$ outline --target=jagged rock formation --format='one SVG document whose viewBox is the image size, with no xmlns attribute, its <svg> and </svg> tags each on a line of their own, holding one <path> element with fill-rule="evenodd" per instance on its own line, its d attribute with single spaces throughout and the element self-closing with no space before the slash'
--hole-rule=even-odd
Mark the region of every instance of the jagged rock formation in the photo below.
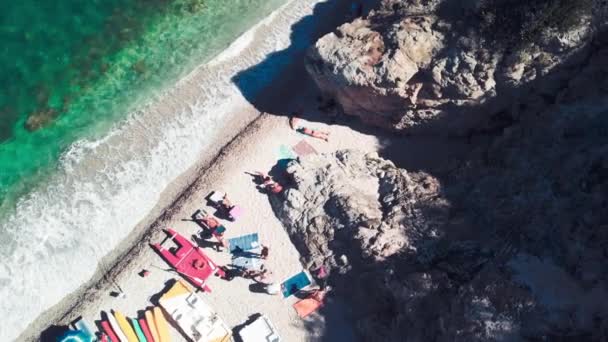
<svg viewBox="0 0 608 342">
<path fill-rule="evenodd" d="M 379 262 L 410 246 L 411 240 L 429 234 L 436 228 L 437 222 L 445 221 L 446 212 L 444 206 L 447 204 L 438 197 L 438 181 L 426 173 L 411 173 L 398 169 L 390 162 L 382 159 L 376 155 L 367 155 L 354 151 L 339 151 L 332 155 L 314 155 L 292 164 L 288 167 L 287 172 L 293 176 L 296 186 L 286 191 L 287 200 L 279 203 L 280 216 L 286 221 L 290 234 L 300 240 L 300 245 L 309 246 L 304 256 L 308 264 L 313 267 L 323 264 L 337 265 L 334 259 L 344 254 L 352 260 L 370 257 Z M 407 214 L 432 208 L 435 220 L 426 220 L 421 216 L 417 218 Z M 352 249 L 354 241 L 357 248 Z"/>
<path fill-rule="evenodd" d="M 439 168 L 450 173 L 433 174 L 433 170 L 413 172 L 398 168 L 388 160 L 354 151 L 341 151 L 328 155 L 313 155 L 291 162 L 286 170 L 295 183 L 279 198 L 271 199 L 274 209 L 303 255 L 304 263 L 311 268 L 324 264 L 329 267 L 336 292 L 351 304 L 357 321 L 356 326 L 363 340 L 378 341 L 547 341 L 551 340 L 608 341 L 608 269 L 604 266 L 608 253 L 608 69 L 608 38 L 600 33 L 585 45 L 571 48 L 582 52 L 566 60 L 557 58 L 548 73 L 533 61 L 518 72 L 506 73 L 492 72 L 496 86 L 482 95 L 495 92 L 492 105 L 497 106 L 505 100 L 498 84 L 511 84 L 512 91 L 504 96 L 510 101 L 517 94 L 515 105 L 503 106 L 490 121 L 469 126 L 469 138 L 473 151 L 454 166 Z M 471 92 L 460 96 L 461 100 L 435 107 L 456 122 L 464 110 L 485 112 L 491 102 L 471 101 L 478 83 L 463 81 Z M 436 18 L 427 18 L 416 22 L 426 45 L 421 51 L 434 51 L 437 42 L 425 25 L 437 25 Z M 390 62 L 367 73 L 354 72 L 365 81 L 369 75 L 383 79 L 391 73 Z M 375 105 L 390 114 L 391 108 L 409 104 L 378 95 Z M 364 102 L 367 90 L 347 82 L 342 84 L 345 93 L 360 91 L 353 99 Z M 424 88 L 438 85 L 432 78 L 422 79 L 416 107 L 425 96 Z M 429 115 L 425 124 L 445 123 L 443 116 Z M 359 44 L 354 41 L 344 53 L 357 53 Z M 410 130 L 423 122 L 413 120 Z M 449 73 L 441 79 L 455 80 Z M 442 85 L 442 94 L 452 88 Z"/>
<path fill-rule="evenodd" d="M 599 340 L 608 337 L 608 304 L 602 299 L 608 297 L 608 276 L 603 261 L 608 255 L 608 201 L 604 195 L 608 189 L 608 124 L 604 116 L 608 104 L 601 110 L 587 109 L 585 123 L 574 119 L 568 109 L 559 112 L 549 135 L 540 129 L 522 142 L 521 128 L 513 128 L 497 139 L 490 149 L 476 152 L 443 182 L 424 172 L 407 172 L 376 156 L 354 151 L 339 151 L 333 154 L 309 156 L 290 164 L 286 170 L 296 182 L 281 198 L 273 198 L 273 206 L 302 254 L 305 265 L 314 269 L 322 264 L 331 267 L 331 283 L 353 308 L 357 319 L 356 325 L 363 340 L 400 341 L 456 340 L 473 341 L 572 338 L 582 340 Z M 592 136 L 578 135 L 587 128 Z"/>
<path fill-rule="evenodd" d="M 464 134 L 480 124 L 486 124 L 496 116 L 500 116 L 524 95 L 533 92 L 550 97 L 558 93 L 553 82 L 545 80 L 549 74 L 554 79 L 572 77 L 572 69 L 556 69 L 557 65 L 565 66 L 567 60 L 572 64 L 589 54 L 585 47 L 598 29 L 606 24 L 607 5 L 599 0 L 545 0 L 532 2 L 524 0 L 487 0 L 471 1 L 431 0 L 384 0 L 381 7 L 367 16 L 343 25 L 335 32 L 322 37 L 308 53 L 306 67 L 315 82 L 324 93 L 336 99 L 344 113 L 357 116 L 371 124 L 407 133 Z"/>
</svg>

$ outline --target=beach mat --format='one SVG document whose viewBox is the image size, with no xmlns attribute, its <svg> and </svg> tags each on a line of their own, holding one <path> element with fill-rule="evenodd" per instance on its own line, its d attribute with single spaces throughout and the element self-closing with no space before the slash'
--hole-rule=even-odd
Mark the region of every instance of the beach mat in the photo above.
<svg viewBox="0 0 608 342">
<path fill-rule="evenodd" d="M 295 303 L 293 306 L 297 313 L 299 317 L 303 318 L 314 312 L 320 308 L 323 304 L 323 302 L 312 298 L 305 298 Z"/>
<path fill-rule="evenodd" d="M 311 284 L 311 281 L 305 272 L 303 271 L 290 278 L 281 284 L 281 287 L 283 295 L 286 298 L 292 295 L 307 286 Z"/>
<path fill-rule="evenodd" d="M 277 165 L 280 169 L 284 169 L 288 166 L 287 165 L 291 160 L 296 159 L 297 156 L 290 147 L 285 145 L 281 145 L 279 148 Z"/>
<path fill-rule="evenodd" d="M 283 144 L 279 146 L 278 158 L 279 160 L 288 159 L 294 159 L 297 157 L 291 147 Z"/>
<path fill-rule="evenodd" d="M 316 154 L 318 153 L 309 143 L 304 140 L 301 140 L 300 142 L 293 146 L 293 150 L 298 156 L 303 157 L 312 154 Z"/>
<path fill-rule="evenodd" d="M 245 251 L 251 250 L 259 247 L 259 238 L 257 232 L 252 234 L 246 235 L 234 238 L 228 239 L 230 253 L 233 253 L 240 250 Z"/>
</svg>

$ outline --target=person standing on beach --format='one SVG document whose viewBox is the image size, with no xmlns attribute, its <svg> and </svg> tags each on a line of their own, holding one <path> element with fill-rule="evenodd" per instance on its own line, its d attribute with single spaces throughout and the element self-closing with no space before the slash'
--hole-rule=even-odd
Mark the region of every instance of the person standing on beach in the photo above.
<svg viewBox="0 0 608 342">
<path fill-rule="evenodd" d="M 263 245 L 260 254 L 260 258 L 266 260 L 268 258 L 269 254 L 269 247 Z"/>
</svg>

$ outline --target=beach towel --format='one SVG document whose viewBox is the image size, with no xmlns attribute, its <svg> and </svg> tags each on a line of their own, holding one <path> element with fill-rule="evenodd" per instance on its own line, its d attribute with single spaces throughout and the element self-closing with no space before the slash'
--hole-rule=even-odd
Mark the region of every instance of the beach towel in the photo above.
<svg viewBox="0 0 608 342">
<path fill-rule="evenodd" d="M 298 274 L 290 278 L 282 283 L 281 287 L 284 297 L 286 298 L 302 289 L 311 284 L 311 281 L 305 272 L 302 271 Z"/>
<path fill-rule="evenodd" d="M 303 318 L 314 312 L 320 308 L 324 303 L 313 298 L 305 298 L 295 303 L 293 306 L 297 313 L 299 317 Z"/>
<path fill-rule="evenodd" d="M 262 264 L 257 254 L 252 253 L 248 252 L 237 252 L 233 254 L 232 261 L 232 265 L 249 270 L 259 270 Z"/>
<path fill-rule="evenodd" d="M 234 220 L 235 220 L 241 216 L 242 216 L 243 212 L 243 210 L 240 206 L 236 205 L 229 211 L 229 216 Z"/>
<path fill-rule="evenodd" d="M 316 154 L 317 152 L 309 143 L 302 139 L 299 143 L 293 146 L 293 150 L 298 156 L 303 157 L 312 154 Z"/>
<path fill-rule="evenodd" d="M 259 238 L 257 232 L 252 234 L 246 235 L 230 239 L 228 241 L 230 252 L 233 253 L 236 251 L 246 251 L 254 249 L 259 247 Z"/>
<path fill-rule="evenodd" d="M 294 159 L 297 157 L 296 156 L 293 151 L 292 148 L 286 145 L 281 145 L 279 148 L 278 156 L 279 160 L 290 159 Z"/>
</svg>

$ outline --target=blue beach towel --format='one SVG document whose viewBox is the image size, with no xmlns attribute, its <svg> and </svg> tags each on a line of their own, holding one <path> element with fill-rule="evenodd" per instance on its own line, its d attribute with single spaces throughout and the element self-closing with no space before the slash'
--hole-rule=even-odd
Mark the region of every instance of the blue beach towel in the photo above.
<svg viewBox="0 0 608 342">
<path fill-rule="evenodd" d="M 281 288 L 284 296 L 286 298 L 302 289 L 307 286 L 311 284 L 311 280 L 308 277 L 306 273 L 302 271 L 298 274 L 290 278 L 281 284 Z"/>
<path fill-rule="evenodd" d="M 259 238 L 257 232 L 252 234 L 246 235 L 234 238 L 228 240 L 230 253 L 234 253 L 236 249 L 236 251 L 245 251 L 254 249 L 259 247 Z"/>
</svg>

